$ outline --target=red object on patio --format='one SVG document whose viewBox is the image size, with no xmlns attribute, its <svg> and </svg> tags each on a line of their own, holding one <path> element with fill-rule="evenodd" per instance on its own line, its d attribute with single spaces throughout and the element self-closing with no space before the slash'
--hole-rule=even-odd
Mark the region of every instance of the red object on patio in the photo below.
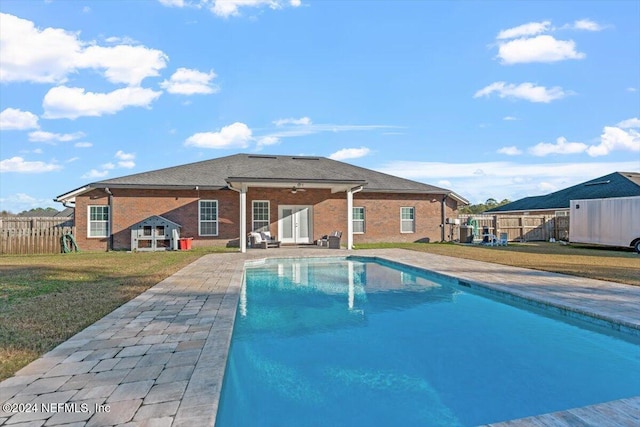
<svg viewBox="0 0 640 427">
<path fill-rule="evenodd" d="M 192 242 L 193 238 L 180 238 L 179 241 L 179 249 L 182 250 L 191 250 L 192 246 Z"/>
</svg>

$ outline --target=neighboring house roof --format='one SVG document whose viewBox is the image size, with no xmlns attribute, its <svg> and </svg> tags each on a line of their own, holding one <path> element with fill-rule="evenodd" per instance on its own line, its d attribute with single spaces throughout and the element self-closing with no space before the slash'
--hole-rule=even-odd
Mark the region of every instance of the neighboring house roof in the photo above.
<svg viewBox="0 0 640 427">
<path fill-rule="evenodd" d="M 468 201 L 451 191 L 446 189 L 378 172 L 322 157 L 298 156 L 237 154 L 229 156 L 178 166 L 145 172 L 92 183 L 58 196 L 55 201 L 68 201 L 81 194 L 95 188 L 143 188 L 176 189 L 218 189 L 229 188 L 232 182 L 261 183 L 265 186 L 272 184 L 282 185 L 295 183 L 323 186 L 338 184 L 351 188 L 364 185 L 364 191 L 371 192 L 420 193 L 449 195 L 465 205 Z"/>
<path fill-rule="evenodd" d="M 70 207 L 66 207 L 66 208 L 52 216 L 57 217 L 73 217 L 74 215 L 74 208 Z"/>
<path fill-rule="evenodd" d="M 501 212 L 515 212 L 541 210 L 570 209 L 570 200 L 619 197 L 640 196 L 640 173 L 630 172 L 616 172 L 561 190 L 542 196 L 528 197 L 514 201 L 505 205 L 487 210 L 486 213 Z"/>
</svg>

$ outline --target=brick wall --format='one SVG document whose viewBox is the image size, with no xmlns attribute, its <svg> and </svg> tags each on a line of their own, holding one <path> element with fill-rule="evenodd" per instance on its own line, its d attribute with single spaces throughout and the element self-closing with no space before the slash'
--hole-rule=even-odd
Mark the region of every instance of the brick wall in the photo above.
<svg viewBox="0 0 640 427">
<path fill-rule="evenodd" d="M 193 246 L 220 245 L 238 246 L 239 194 L 230 190 L 189 191 L 114 189 L 112 203 L 113 248 L 130 250 L 131 226 L 153 215 L 160 215 L 181 225 L 181 237 L 194 237 Z M 354 207 L 365 207 L 365 234 L 354 234 L 354 243 L 373 242 L 441 241 L 441 195 L 371 193 L 361 192 L 354 195 Z M 347 228 L 346 193 L 331 194 L 330 190 L 311 189 L 293 194 L 288 189 L 252 188 L 247 192 L 247 230 L 252 230 L 252 201 L 257 200 L 268 200 L 270 204 L 270 230 L 273 236 L 278 236 L 278 206 L 283 205 L 313 205 L 312 235 L 314 241 L 336 229 L 346 234 Z M 81 250 L 108 250 L 108 238 L 87 238 L 87 214 L 89 205 L 108 205 L 108 196 L 104 190 L 94 190 L 76 198 L 76 238 Z M 218 200 L 218 236 L 208 237 L 198 235 L 198 200 Z M 400 233 L 400 207 L 415 207 L 415 233 Z M 457 216 L 455 201 L 448 199 L 446 205 L 446 217 Z"/>
<path fill-rule="evenodd" d="M 361 243 L 390 242 L 405 242 L 426 241 L 435 242 L 441 240 L 441 205 L 442 195 L 407 194 L 371 193 L 362 192 L 354 194 L 354 207 L 365 207 L 365 232 L 361 234 L 354 234 L 354 244 Z M 400 214 L 401 207 L 415 207 L 415 227 L 413 233 L 401 233 Z M 457 206 L 454 200 L 447 199 L 445 210 L 445 217 L 457 217 Z"/>
</svg>

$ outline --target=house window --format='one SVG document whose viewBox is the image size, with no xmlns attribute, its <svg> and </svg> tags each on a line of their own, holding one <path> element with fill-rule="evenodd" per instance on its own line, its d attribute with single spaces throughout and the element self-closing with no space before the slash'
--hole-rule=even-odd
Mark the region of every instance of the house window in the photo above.
<svg viewBox="0 0 640 427">
<path fill-rule="evenodd" d="M 401 233 L 411 233 L 415 232 L 415 207 L 401 207 Z"/>
<path fill-rule="evenodd" d="M 109 206 L 88 206 L 88 237 L 108 237 L 109 233 Z"/>
<path fill-rule="evenodd" d="M 363 234 L 365 231 L 365 207 L 353 207 L 353 233 L 359 234 Z"/>
<path fill-rule="evenodd" d="M 564 216 L 569 216 L 569 211 L 555 211 L 555 216 L 559 216 L 557 217 Z"/>
<path fill-rule="evenodd" d="M 270 210 L 269 201 L 253 201 L 252 231 L 263 232 L 269 231 L 270 219 Z"/>
<path fill-rule="evenodd" d="M 199 200 L 199 235 L 204 236 L 218 236 L 218 200 Z"/>
</svg>

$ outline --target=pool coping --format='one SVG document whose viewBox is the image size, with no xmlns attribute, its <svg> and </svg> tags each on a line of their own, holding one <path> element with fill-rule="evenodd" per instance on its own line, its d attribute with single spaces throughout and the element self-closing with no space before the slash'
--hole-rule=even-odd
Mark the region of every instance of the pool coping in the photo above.
<svg viewBox="0 0 640 427">
<path fill-rule="evenodd" d="M 213 254 L 204 256 L 122 306 L 27 366 L 0 384 L 1 403 L 84 402 L 114 406 L 118 409 L 110 414 L 76 414 L 72 413 L 38 414 L 0 412 L 0 425 L 10 426 L 24 421 L 37 425 L 55 425 L 76 422 L 80 425 L 171 425 L 175 426 L 206 425 L 214 426 L 222 387 L 232 333 L 247 262 L 270 258 L 363 257 L 384 260 L 442 275 L 467 286 L 491 290 L 501 297 L 508 295 L 549 308 L 557 307 L 560 314 L 580 317 L 596 315 L 595 322 L 616 329 L 615 324 L 622 325 L 621 332 L 633 334 L 640 330 L 640 313 L 632 309 L 640 306 L 640 288 L 620 284 L 399 249 L 359 250 L 355 252 L 340 250 L 283 248 L 274 250 L 251 250 L 244 254 Z M 491 425 L 502 427 L 520 425 L 574 425 L 579 418 L 581 425 L 608 425 L 631 425 L 639 423 L 640 395 L 626 399 Z M 127 379 L 132 375 L 148 374 L 152 369 L 154 377 L 133 382 Z M 137 360 L 151 363 L 143 367 L 136 365 Z"/>
</svg>

